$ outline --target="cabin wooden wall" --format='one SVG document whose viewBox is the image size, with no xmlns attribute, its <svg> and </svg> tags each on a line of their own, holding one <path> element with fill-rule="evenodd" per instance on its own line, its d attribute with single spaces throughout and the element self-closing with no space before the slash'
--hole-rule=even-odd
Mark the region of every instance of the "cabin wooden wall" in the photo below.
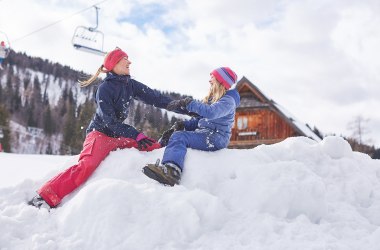
<svg viewBox="0 0 380 250">
<path fill-rule="evenodd" d="M 274 111 L 267 108 L 263 108 L 261 109 L 254 109 L 237 111 L 235 117 L 235 123 L 232 132 L 230 147 L 253 147 L 260 144 L 272 144 L 283 140 L 289 137 L 298 135 L 296 131 L 281 117 Z"/>
</svg>

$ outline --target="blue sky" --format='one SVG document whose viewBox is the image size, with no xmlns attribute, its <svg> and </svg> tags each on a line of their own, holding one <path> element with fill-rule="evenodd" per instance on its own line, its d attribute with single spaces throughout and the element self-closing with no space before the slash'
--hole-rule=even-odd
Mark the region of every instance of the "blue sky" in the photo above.
<svg viewBox="0 0 380 250">
<path fill-rule="evenodd" d="M 380 147 L 380 114 L 373 111 L 380 107 L 380 50 L 378 46 L 380 42 L 380 2 L 373 0 L 338 0 L 334 1 L 282 0 L 254 1 L 238 0 L 232 1 L 176 0 L 144 0 L 136 1 L 108 0 L 99 5 L 99 28 L 105 35 L 105 51 L 118 46 L 126 50 L 132 61 L 132 77 L 154 88 L 179 92 L 201 98 L 205 95 L 208 89 L 209 72 L 219 66 L 228 66 L 235 70 L 239 77 L 245 76 L 269 97 L 283 106 L 302 122 L 318 128 L 325 134 L 352 135 L 347 125 L 358 116 L 369 119 L 366 125 L 370 131 L 365 137 Z M 6 32 L 13 43 L 13 49 L 61 63 L 89 73 L 95 72 L 103 58 L 72 49 L 71 39 L 77 25 L 94 26 L 94 10 L 90 9 L 76 15 L 71 15 L 99 1 L 73 0 L 16 1 L 2 0 L 0 4 L 0 30 Z M 31 32 L 61 19 L 57 24 L 19 40 L 15 40 Z"/>
<path fill-rule="evenodd" d="M 161 19 L 165 15 L 166 11 L 165 7 L 158 3 L 150 3 L 152 4 L 138 5 L 134 6 L 129 13 L 125 13 L 121 12 L 117 18 L 117 22 L 121 23 L 125 22 L 134 24 L 141 30 L 145 30 L 145 25 L 154 25 L 158 29 L 162 30 L 166 34 L 170 33 L 170 29 L 163 24 Z"/>
</svg>

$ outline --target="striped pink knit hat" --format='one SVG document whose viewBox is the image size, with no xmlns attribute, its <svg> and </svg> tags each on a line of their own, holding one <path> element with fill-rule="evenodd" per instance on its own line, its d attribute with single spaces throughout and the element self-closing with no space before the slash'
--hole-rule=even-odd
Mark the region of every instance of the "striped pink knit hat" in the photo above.
<svg viewBox="0 0 380 250">
<path fill-rule="evenodd" d="M 222 67 L 215 69 L 209 74 L 212 74 L 220 84 L 221 84 L 228 90 L 235 82 L 236 84 L 237 77 L 236 73 L 228 67 Z"/>
</svg>

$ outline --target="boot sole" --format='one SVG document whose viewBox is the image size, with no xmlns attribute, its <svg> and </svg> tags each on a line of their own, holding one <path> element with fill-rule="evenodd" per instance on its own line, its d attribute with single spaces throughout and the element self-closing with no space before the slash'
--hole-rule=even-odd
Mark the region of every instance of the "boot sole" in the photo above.
<svg viewBox="0 0 380 250">
<path fill-rule="evenodd" d="M 146 166 L 144 167 L 142 172 L 148 177 L 155 180 L 160 183 L 164 185 L 174 186 L 174 184 L 167 182 L 167 180 L 162 177 L 161 176 L 157 174 L 149 168 Z"/>
</svg>

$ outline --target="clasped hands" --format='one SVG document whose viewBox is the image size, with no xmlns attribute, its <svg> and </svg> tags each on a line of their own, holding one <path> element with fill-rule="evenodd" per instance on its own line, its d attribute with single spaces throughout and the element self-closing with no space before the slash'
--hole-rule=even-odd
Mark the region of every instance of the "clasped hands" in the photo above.
<svg viewBox="0 0 380 250">
<path fill-rule="evenodd" d="M 166 109 L 169 111 L 182 110 L 187 110 L 186 108 L 189 103 L 193 100 L 191 97 L 185 97 L 187 98 L 172 101 L 168 104 Z"/>
</svg>

